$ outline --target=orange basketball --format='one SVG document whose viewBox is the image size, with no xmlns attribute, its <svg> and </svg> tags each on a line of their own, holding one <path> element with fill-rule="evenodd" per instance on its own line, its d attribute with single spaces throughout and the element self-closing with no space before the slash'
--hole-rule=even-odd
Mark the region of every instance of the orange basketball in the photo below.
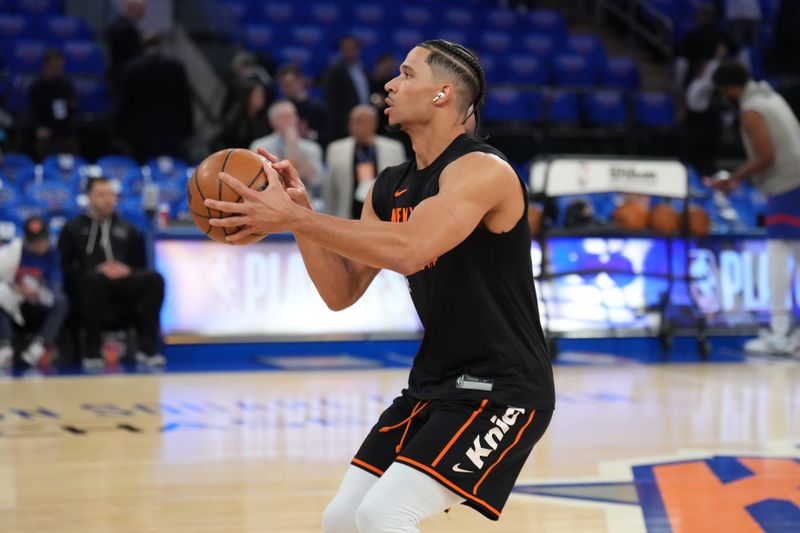
<svg viewBox="0 0 800 533">
<path fill-rule="evenodd" d="M 214 241 L 231 244 L 225 238 L 237 232 L 239 228 L 212 227 L 209 223 L 209 218 L 224 218 L 227 214 L 204 206 L 204 200 L 209 199 L 231 202 L 241 202 L 241 196 L 219 179 L 220 172 L 224 172 L 232 176 L 252 189 L 260 191 L 267 187 L 268 181 L 263 169 L 264 158 L 256 153 L 245 149 L 225 149 L 208 156 L 197 168 L 187 184 L 190 213 L 195 225 Z M 234 244 L 249 244 L 263 239 L 267 234 L 250 235 Z"/>
<path fill-rule="evenodd" d="M 704 237 L 709 234 L 711 227 L 711 221 L 709 216 L 705 209 L 698 205 L 690 205 L 688 214 L 689 220 L 688 222 L 690 235 L 696 237 Z"/>
<path fill-rule="evenodd" d="M 650 210 L 648 224 L 651 229 L 655 232 L 662 235 L 670 235 L 675 234 L 680 230 L 681 224 L 681 219 L 680 214 L 673 209 L 668 203 L 663 203 L 657 205 Z"/>
<path fill-rule="evenodd" d="M 538 236 L 541 230 L 542 226 L 543 211 L 539 206 L 531 204 L 528 208 L 527 216 L 532 236 Z"/>
<path fill-rule="evenodd" d="M 622 229 L 630 231 L 639 231 L 643 230 L 647 227 L 648 217 L 647 209 L 642 202 L 628 199 L 613 212 L 613 221 L 615 225 Z"/>
</svg>

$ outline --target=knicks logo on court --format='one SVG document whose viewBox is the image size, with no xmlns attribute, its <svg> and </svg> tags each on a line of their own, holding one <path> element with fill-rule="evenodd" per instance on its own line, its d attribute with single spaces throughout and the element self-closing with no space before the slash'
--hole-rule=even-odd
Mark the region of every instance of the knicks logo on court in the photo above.
<svg viewBox="0 0 800 533">
<path fill-rule="evenodd" d="M 800 457 L 716 456 L 706 458 L 642 465 L 631 464 L 628 468 L 632 481 L 613 481 L 606 479 L 588 483 L 519 483 L 514 490 L 518 493 L 551 498 L 561 498 L 591 502 L 601 505 L 616 504 L 615 512 L 608 517 L 620 516 L 620 505 L 641 509 L 641 515 L 634 513 L 628 515 L 635 521 L 637 516 L 645 518 L 641 530 L 650 533 L 695 533 L 714 532 L 737 533 L 762 532 L 771 533 L 800 531 Z M 627 532 L 639 528 L 624 527 Z"/>
<path fill-rule="evenodd" d="M 408 221 L 412 213 L 414 208 L 409 206 L 410 207 L 398 207 L 392 208 L 391 215 L 391 223 L 404 223 Z M 435 267 L 438 262 L 438 258 L 434 258 L 431 262 L 424 267 L 424 271 Z"/>
</svg>

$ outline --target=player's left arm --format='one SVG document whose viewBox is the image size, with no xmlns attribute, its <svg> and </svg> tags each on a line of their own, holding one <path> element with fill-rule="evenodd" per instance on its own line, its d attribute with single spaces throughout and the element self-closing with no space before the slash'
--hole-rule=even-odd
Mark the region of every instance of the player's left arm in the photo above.
<svg viewBox="0 0 800 533">
<path fill-rule="evenodd" d="M 745 133 L 748 137 L 755 152 L 753 156 L 741 166 L 731 173 L 730 180 L 734 180 L 740 182 L 761 171 L 771 166 L 774 162 L 774 149 L 764 117 L 760 113 L 751 110 L 743 113 L 741 118 Z"/>
<path fill-rule="evenodd" d="M 407 222 L 402 224 L 381 221 L 347 220 L 314 212 L 294 204 L 280 187 L 276 177 L 273 185 L 263 192 L 250 191 L 231 179 L 224 178 L 246 198 L 244 204 L 227 206 L 216 201 L 205 201 L 210 208 L 240 212 L 240 217 L 229 217 L 210 221 L 214 225 L 247 226 L 246 232 L 267 231 L 289 231 L 354 261 L 378 268 L 386 268 L 407 275 L 413 274 L 460 243 L 482 222 L 493 231 L 509 231 L 522 215 L 523 205 L 519 181 L 511 166 L 495 156 L 481 153 L 470 153 L 450 164 L 440 176 L 438 194 L 423 201 L 414 210 Z"/>
</svg>

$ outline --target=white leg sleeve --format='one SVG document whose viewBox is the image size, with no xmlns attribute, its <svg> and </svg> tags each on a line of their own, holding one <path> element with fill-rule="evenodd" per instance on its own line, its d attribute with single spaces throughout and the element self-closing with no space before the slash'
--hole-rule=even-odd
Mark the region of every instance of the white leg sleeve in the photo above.
<svg viewBox="0 0 800 533">
<path fill-rule="evenodd" d="M 421 521 L 437 514 L 464 501 L 464 499 L 452 492 L 430 477 L 404 464 L 393 463 L 382 477 L 367 493 L 357 511 L 356 518 L 359 533 L 420 533 L 416 525 Z"/>
<path fill-rule="evenodd" d="M 789 258 L 796 247 L 792 241 L 777 239 L 768 239 L 767 244 L 767 251 L 769 262 L 770 317 L 770 324 L 773 333 L 780 336 L 786 336 L 791 328 L 791 315 L 785 304 L 787 295 L 792 289 L 793 274 L 787 268 Z"/>
<path fill-rule="evenodd" d="M 322 518 L 324 533 L 357 533 L 356 518 L 356 512 L 365 495 L 376 483 L 379 478 L 357 467 L 350 465 L 343 479 L 337 494 L 324 511 Z"/>
</svg>

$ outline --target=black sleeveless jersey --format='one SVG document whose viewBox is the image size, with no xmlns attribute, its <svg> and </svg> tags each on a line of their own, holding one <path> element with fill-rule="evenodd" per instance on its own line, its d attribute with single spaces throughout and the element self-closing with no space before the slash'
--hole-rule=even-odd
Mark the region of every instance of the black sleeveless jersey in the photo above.
<svg viewBox="0 0 800 533">
<path fill-rule="evenodd" d="M 479 225 L 464 241 L 407 279 L 413 301 L 424 328 L 422 343 L 412 365 L 408 393 L 420 399 L 489 399 L 506 405 L 532 409 L 552 409 L 554 405 L 553 375 L 540 322 L 533 277 L 531 255 L 531 235 L 525 211 L 513 229 L 498 235 Z M 418 170 L 414 159 L 381 172 L 373 188 L 372 205 L 380 220 L 391 222 L 406 222 L 418 203 L 439 193 L 439 177 L 447 165 L 469 152 L 486 152 L 506 159 L 498 150 L 465 134 L 458 137 L 428 167 Z M 521 186 L 521 203 L 527 203 Z"/>
</svg>

